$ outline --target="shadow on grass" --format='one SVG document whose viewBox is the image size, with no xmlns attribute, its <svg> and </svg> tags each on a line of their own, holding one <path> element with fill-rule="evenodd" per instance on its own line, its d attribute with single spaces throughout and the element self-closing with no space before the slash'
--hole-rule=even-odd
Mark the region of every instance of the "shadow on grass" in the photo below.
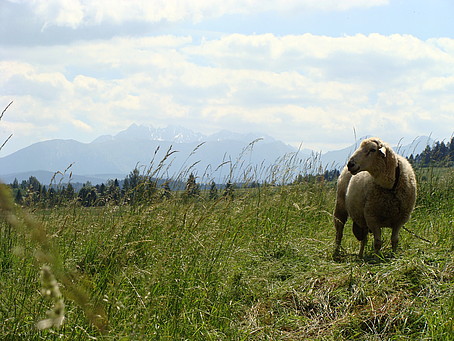
<svg viewBox="0 0 454 341">
<path fill-rule="evenodd" d="M 333 255 L 332 259 L 337 263 L 360 263 L 375 264 L 388 263 L 392 260 L 398 257 L 392 250 L 388 250 L 382 251 L 378 254 L 374 252 L 366 253 L 363 258 L 359 257 L 357 253 L 349 253 L 343 250 L 342 250 L 337 253 Z"/>
</svg>

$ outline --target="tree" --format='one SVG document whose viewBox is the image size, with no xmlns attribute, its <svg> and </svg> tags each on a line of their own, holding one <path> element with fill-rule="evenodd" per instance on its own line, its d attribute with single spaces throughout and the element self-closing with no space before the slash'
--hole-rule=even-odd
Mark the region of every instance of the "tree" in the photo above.
<svg viewBox="0 0 454 341">
<path fill-rule="evenodd" d="M 106 187 L 104 183 L 100 184 L 102 185 L 99 185 L 99 189 L 97 185 L 97 189 L 99 193 L 101 195 L 99 196 L 104 196 L 106 189 Z"/>
<path fill-rule="evenodd" d="M 122 191 L 120 192 L 122 192 L 122 196 L 126 197 L 128 192 L 129 192 L 131 188 L 130 183 L 128 177 L 127 177 L 124 179 Z"/>
<path fill-rule="evenodd" d="M 26 205 L 31 206 L 37 203 L 40 199 L 40 198 L 42 187 L 40 183 L 36 177 L 32 176 L 30 176 L 28 181 L 22 182 L 23 187 L 22 185 L 21 187 L 25 190 L 26 190 L 26 196 L 24 202 Z"/>
<path fill-rule="evenodd" d="M 422 160 L 421 160 L 423 165 L 426 166 L 430 165 L 431 157 L 431 150 L 430 146 L 426 146 L 426 147 L 421 156 L 422 156 Z"/>
<path fill-rule="evenodd" d="M 19 188 L 19 184 L 17 178 L 15 178 L 12 184 L 12 188 L 14 189 L 18 189 Z"/>
<path fill-rule="evenodd" d="M 71 183 L 68 183 L 68 185 L 65 190 L 64 193 L 64 197 L 68 200 L 70 201 L 74 199 L 75 195 L 75 191 L 74 188 Z"/>
<path fill-rule="evenodd" d="M 340 175 L 340 171 L 336 169 L 335 169 L 328 171 L 327 169 L 324 174 L 324 179 L 327 181 L 332 181 L 336 180 L 339 176 Z"/>
<path fill-rule="evenodd" d="M 130 203 L 133 204 L 137 202 L 141 195 L 139 192 L 142 189 L 139 189 L 139 185 L 143 182 L 144 178 L 140 174 L 139 170 L 136 166 L 129 174 L 125 179 L 124 184 L 124 195 L 126 200 L 129 200 Z"/>
<path fill-rule="evenodd" d="M 139 171 L 137 167 L 133 169 L 127 177 L 128 181 L 129 179 L 129 184 L 130 188 L 134 190 L 139 184 L 141 180 L 140 172 Z"/>
<path fill-rule="evenodd" d="M 23 202 L 23 198 L 21 190 L 17 188 L 16 190 L 15 201 L 18 204 L 22 204 Z"/>
<path fill-rule="evenodd" d="M 194 197 L 199 195 L 200 193 L 200 188 L 198 184 L 196 183 L 196 179 L 193 173 L 191 173 L 186 183 L 185 192 L 186 197 Z"/>
<path fill-rule="evenodd" d="M 162 197 L 164 199 L 170 199 L 172 195 L 171 194 L 171 190 L 170 188 L 169 181 L 166 181 L 162 186 L 163 190 L 161 198 Z"/>
<path fill-rule="evenodd" d="M 121 193 L 119 183 L 117 179 L 113 180 L 109 180 L 107 184 L 107 190 L 106 188 L 107 194 L 107 199 L 109 202 L 113 202 L 114 204 L 118 204 L 120 199 L 120 195 Z"/>
<path fill-rule="evenodd" d="M 42 186 L 41 193 L 41 198 L 46 198 L 47 196 L 47 190 L 46 186 Z"/>
<path fill-rule="evenodd" d="M 450 166 L 454 166 L 454 136 L 453 138 L 452 136 L 451 141 L 449 144 L 449 150 L 448 154 L 450 165 Z"/>
<path fill-rule="evenodd" d="M 97 199 L 97 195 L 96 190 L 91 184 L 91 183 L 87 182 L 80 190 L 78 196 L 79 199 L 84 207 L 89 207 L 94 205 Z"/>
<path fill-rule="evenodd" d="M 98 196 L 95 188 L 93 186 L 91 189 L 88 197 L 89 201 L 89 206 L 95 206 L 95 205 L 97 201 Z"/>
<path fill-rule="evenodd" d="M 88 193 L 88 187 L 85 185 L 83 185 L 83 187 L 79 189 L 77 196 L 77 200 L 80 201 L 84 206 L 84 202 L 86 197 Z"/>
<path fill-rule="evenodd" d="M 453 147 L 454 138 L 451 138 L 451 141 L 445 144 L 445 141 L 440 142 L 436 141 L 432 147 L 428 146 L 419 154 L 415 156 L 410 156 L 409 161 L 416 166 L 425 167 L 429 166 L 442 167 L 452 167 L 454 164 L 454 145 Z"/>
<path fill-rule="evenodd" d="M 30 176 L 28 181 L 28 185 L 29 189 L 35 192 L 39 193 L 41 190 L 41 185 L 37 178 L 33 176 Z"/>
<path fill-rule="evenodd" d="M 137 194 L 137 200 L 142 200 L 149 201 L 153 200 L 154 197 L 157 191 L 157 186 L 156 181 L 153 181 L 152 178 L 148 177 L 142 177 L 136 190 L 135 191 Z"/>
<path fill-rule="evenodd" d="M 52 207 L 56 205 L 58 198 L 56 192 L 53 187 L 50 187 L 48 191 L 47 192 L 48 203 L 50 207 Z"/>
<path fill-rule="evenodd" d="M 210 186 L 209 195 L 209 199 L 214 200 L 216 200 L 218 197 L 218 192 L 217 187 L 214 181 L 212 181 Z"/>
<path fill-rule="evenodd" d="M 46 205 L 46 201 L 48 198 L 48 191 L 46 187 L 47 186 L 42 186 L 40 194 L 40 199 L 41 203 L 45 206 Z"/>
<path fill-rule="evenodd" d="M 229 180 L 226 185 L 224 191 L 223 195 L 225 198 L 232 199 L 234 198 L 234 187 L 233 183 Z"/>
<path fill-rule="evenodd" d="M 294 182 L 294 183 L 299 184 L 303 182 L 304 180 L 303 176 L 302 174 L 298 174 Z"/>
</svg>

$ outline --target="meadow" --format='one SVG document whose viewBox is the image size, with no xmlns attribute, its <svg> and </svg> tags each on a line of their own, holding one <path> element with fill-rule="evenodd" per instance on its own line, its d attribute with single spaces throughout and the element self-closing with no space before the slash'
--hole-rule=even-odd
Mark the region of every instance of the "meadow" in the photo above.
<svg viewBox="0 0 454 341">
<path fill-rule="evenodd" d="M 346 225 L 341 260 L 332 260 L 335 233 L 332 218 L 335 196 L 335 182 L 303 181 L 297 184 L 237 189 L 233 197 L 208 198 L 208 191 L 201 191 L 197 197 L 183 199 L 175 193 L 169 198 L 130 205 L 110 205 L 86 208 L 75 202 L 52 209 L 19 207 L 13 204 L 8 190 L 3 186 L 0 201 L 2 219 L 0 223 L 0 339 L 5 340 L 317 340 L 454 340 L 454 172 L 452 168 L 441 170 L 427 168 L 418 170 L 419 191 L 416 208 L 406 230 L 402 230 L 399 250 L 395 256 L 391 252 L 389 229 L 384 230 L 383 254 L 376 257 L 369 242 L 363 260 L 356 256 L 360 246 L 351 233 L 351 220 Z"/>
</svg>

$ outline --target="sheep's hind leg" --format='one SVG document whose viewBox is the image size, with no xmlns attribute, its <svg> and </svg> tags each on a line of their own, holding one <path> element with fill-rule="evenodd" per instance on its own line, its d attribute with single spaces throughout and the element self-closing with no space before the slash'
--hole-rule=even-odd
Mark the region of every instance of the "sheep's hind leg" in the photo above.
<svg viewBox="0 0 454 341">
<path fill-rule="evenodd" d="M 363 257 L 364 251 L 365 246 L 367 242 L 368 228 L 366 227 L 364 228 L 353 222 L 353 232 L 355 236 L 361 243 L 360 250 L 358 255 L 361 259 Z"/>
<path fill-rule="evenodd" d="M 336 230 L 335 248 L 333 256 L 334 259 L 338 259 L 340 254 L 341 243 L 343 236 L 343 232 L 345 224 L 348 218 L 348 213 L 344 210 L 343 210 L 336 205 L 335 211 L 334 214 L 334 223 Z"/>
<path fill-rule="evenodd" d="M 360 249 L 358 255 L 359 258 L 363 258 L 364 254 L 365 245 L 366 245 L 368 237 L 367 238 L 367 233 L 364 238 L 364 239 L 361 240 Z"/>
</svg>

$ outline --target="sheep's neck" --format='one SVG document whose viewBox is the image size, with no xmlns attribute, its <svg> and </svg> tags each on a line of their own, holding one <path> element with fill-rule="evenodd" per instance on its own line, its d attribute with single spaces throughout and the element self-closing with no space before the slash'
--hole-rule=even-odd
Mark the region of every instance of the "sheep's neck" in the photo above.
<svg viewBox="0 0 454 341">
<path fill-rule="evenodd" d="M 392 190 L 395 190 L 398 184 L 399 179 L 400 175 L 400 168 L 398 163 L 397 161 L 395 167 L 392 167 L 392 169 L 385 173 L 381 171 L 374 172 L 370 172 L 370 173 L 374 179 L 375 183 L 381 187 Z"/>
</svg>

